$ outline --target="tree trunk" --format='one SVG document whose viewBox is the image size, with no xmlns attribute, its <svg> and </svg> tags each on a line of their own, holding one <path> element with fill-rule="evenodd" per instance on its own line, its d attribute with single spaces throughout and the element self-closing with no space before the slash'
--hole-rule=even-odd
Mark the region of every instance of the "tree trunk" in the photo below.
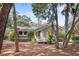
<svg viewBox="0 0 79 59">
<path fill-rule="evenodd" d="M 55 4 L 55 14 L 56 26 L 56 33 L 55 31 L 56 39 L 55 40 L 56 44 L 56 48 L 59 48 L 59 41 L 58 43 L 59 39 L 59 34 L 58 36 L 59 32 L 58 21 L 57 9 L 57 4 Z"/>
<path fill-rule="evenodd" d="M 14 34 L 15 46 L 16 46 L 15 49 L 16 52 L 19 52 L 18 40 L 17 31 L 17 26 L 16 19 L 17 21 L 16 16 L 16 12 L 15 5 L 13 5 L 13 17 L 14 29 Z"/>
<path fill-rule="evenodd" d="M 68 43 L 73 31 L 75 26 L 79 21 L 79 19 L 75 22 L 74 23 L 72 26 L 72 28 L 71 28 L 67 38 L 65 43 L 63 44 L 67 45 L 67 43 Z M 64 46 L 64 48 L 67 48 L 67 46 Z"/>
<path fill-rule="evenodd" d="M 68 28 L 68 24 L 69 14 L 68 10 L 69 12 L 69 5 L 70 4 L 66 3 L 66 7 L 64 8 L 66 8 L 65 13 L 65 35 L 67 34 Z M 67 38 L 66 36 L 64 39 L 64 42 Z"/>
<path fill-rule="evenodd" d="M 3 5 L 2 3 L 3 7 L 1 8 L 0 17 L 0 53 L 1 53 L 3 41 L 5 32 L 7 20 L 8 20 L 9 13 L 12 6 L 13 5 L 9 3 L 8 5 L 8 3 L 4 3 Z"/>
<path fill-rule="evenodd" d="M 66 7 L 65 14 L 65 33 L 67 33 L 68 29 L 68 24 L 69 14 L 68 10 L 69 12 L 69 5 L 70 4 L 66 3 Z"/>
<path fill-rule="evenodd" d="M 79 4 L 77 4 L 74 15 L 73 19 L 72 26 L 70 30 L 67 34 L 64 39 L 63 46 L 65 48 L 67 48 L 68 43 L 72 33 L 75 25 L 74 26 L 75 22 L 75 20 L 77 9 L 78 11 L 78 6 Z M 66 41 L 65 39 L 66 37 Z"/>
</svg>

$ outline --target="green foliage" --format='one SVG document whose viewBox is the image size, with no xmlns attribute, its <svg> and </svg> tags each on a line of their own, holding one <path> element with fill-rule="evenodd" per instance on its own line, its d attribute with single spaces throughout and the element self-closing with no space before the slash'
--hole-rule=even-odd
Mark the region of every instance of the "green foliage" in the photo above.
<svg viewBox="0 0 79 59">
<path fill-rule="evenodd" d="M 8 36 L 9 32 L 13 31 L 11 30 L 13 29 L 7 28 L 6 29 L 5 34 L 7 40 L 8 38 Z"/>
<path fill-rule="evenodd" d="M 55 16 L 54 15 L 56 6 L 60 5 L 62 4 L 50 3 L 36 3 L 38 4 L 34 3 L 32 5 L 33 9 L 32 10 L 34 14 L 37 18 L 41 18 L 45 20 L 48 18 L 48 22 L 52 22 L 50 21 L 54 20 Z M 52 18 L 54 19 L 51 19 Z"/>
<path fill-rule="evenodd" d="M 33 38 L 33 34 L 34 36 L 33 31 L 29 30 L 28 33 L 28 37 L 29 39 Z"/>
<path fill-rule="evenodd" d="M 59 33 L 59 37 L 62 38 L 64 38 L 65 34 L 65 32 L 64 31 L 60 31 Z"/>
<path fill-rule="evenodd" d="M 8 28 L 12 28 L 12 17 L 10 15 L 8 19 L 7 26 Z"/>
<path fill-rule="evenodd" d="M 72 40 L 79 40 L 79 36 L 74 36 L 73 35 Z"/>
<path fill-rule="evenodd" d="M 65 34 L 65 32 L 64 31 L 60 31 L 59 34 L 59 41 L 63 41 Z"/>
<path fill-rule="evenodd" d="M 38 4 L 34 3 L 35 4 L 32 4 L 33 9 L 32 10 L 35 16 L 39 18 L 46 18 L 46 16 L 47 16 L 45 12 L 47 8 L 47 4 L 39 3 Z"/>
<path fill-rule="evenodd" d="M 8 38 L 9 40 L 13 40 L 14 36 L 14 33 L 12 31 L 8 33 Z"/>
<path fill-rule="evenodd" d="M 52 35 L 48 35 L 48 43 L 51 44 L 52 42 Z"/>
<path fill-rule="evenodd" d="M 49 29 L 48 32 L 48 43 L 51 44 L 52 42 L 53 35 L 51 29 Z"/>
<path fill-rule="evenodd" d="M 30 26 L 30 22 L 32 22 L 30 18 L 25 15 L 22 15 L 16 14 L 17 21 L 17 25 L 20 26 Z M 12 16 L 11 14 L 8 19 L 7 26 L 8 28 L 12 28 L 13 23 L 12 20 L 13 22 Z"/>
<path fill-rule="evenodd" d="M 79 36 L 73 36 L 72 39 L 72 44 L 74 45 L 78 43 L 79 43 Z"/>
<path fill-rule="evenodd" d="M 32 42 L 33 44 L 37 43 L 36 39 L 34 38 L 32 38 Z"/>
<path fill-rule="evenodd" d="M 17 16 L 17 25 L 20 26 L 29 26 L 29 22 L 31 22 L 31 19 L 25 15 L 18 15 L 17 13 L 16 18 Z"/>
</svg>

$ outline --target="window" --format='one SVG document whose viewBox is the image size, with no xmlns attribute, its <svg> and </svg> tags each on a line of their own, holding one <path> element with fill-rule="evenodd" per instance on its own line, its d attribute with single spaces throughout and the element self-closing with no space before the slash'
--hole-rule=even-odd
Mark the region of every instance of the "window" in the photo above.
<svg viewBox="0 0 79 59">
<path fill-rule="evenodd" d="M 28 33 L 25 31 L 24 34 L 25 35 Z"/>
<path fill-rule="evenodd" d="M 19 34 L 22 35 L 22 31 L 19 31 Z"/>
</svg>

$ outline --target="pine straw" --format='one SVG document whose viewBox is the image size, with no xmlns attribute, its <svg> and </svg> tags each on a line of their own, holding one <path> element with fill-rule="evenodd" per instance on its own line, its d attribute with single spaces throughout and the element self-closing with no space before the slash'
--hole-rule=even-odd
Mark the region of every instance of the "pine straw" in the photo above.
<svg viewBox="0 0 79 59">
<path fill-rule="evenodd" d="M 15 46 L 13 41 L 10 41 L 4 40 L 2 52 L 0 55 L 3 56 L 79 56 L 79 45 L 73 46 L 70 44 L 69 43 L 68 48 L 65 49 L 61 47 L 61 49 L 56 49 L 54 44 L 48 45 L 50 44 L 32 44 L 32 42 L 28 41 L 30 42 L 20 42 L 19 44 L 20 52 L 15 52 Z M 62 47 L 62 43 L 60 43 L 61 45 Z"/>
</svg>

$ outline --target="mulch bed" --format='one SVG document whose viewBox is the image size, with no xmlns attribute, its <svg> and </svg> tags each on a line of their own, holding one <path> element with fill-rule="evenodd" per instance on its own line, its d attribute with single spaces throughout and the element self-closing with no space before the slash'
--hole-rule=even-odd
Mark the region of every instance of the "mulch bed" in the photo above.
<svg viewBox="0 0 79 59">
<path fill-rule="evenodd" d="M 65 49 L 61 47 L 60 49 L 56 49 L 54 44 L 48 45 L 50 44 L 44 44 L 40 43 L 32 44 L 32 42 L 31 41 L 25 42 L 19 42 L 19 46 L 20 52 L 15 52 L 15 43 L 12 41 L 4 40 L 3 45 L 2 54 L 1 52 L 0 56 L 79 56 L 79 44 L 75 45 L 77 46 L 71 46 L 73 45 L 69 44 L 67 49 L 66 47 Z M 62 43 L 59 44 L 62 46 Z"/>
</svg>

